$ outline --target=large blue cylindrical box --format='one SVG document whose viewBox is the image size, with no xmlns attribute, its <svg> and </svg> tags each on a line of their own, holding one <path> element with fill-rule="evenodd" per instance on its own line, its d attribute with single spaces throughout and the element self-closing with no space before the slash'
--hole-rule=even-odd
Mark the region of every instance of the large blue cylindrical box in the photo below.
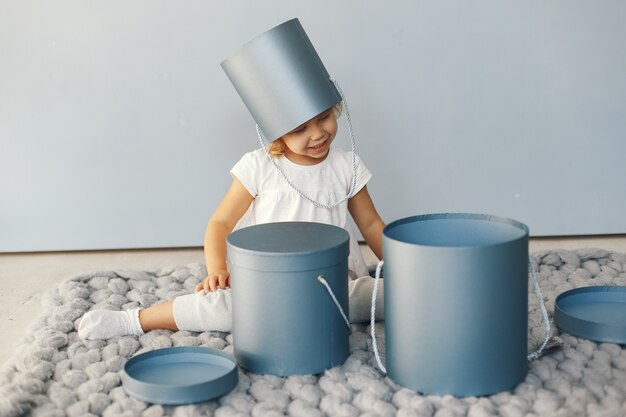
<svg viewBox="0 0 626 417">
<path fill-rule="evenodd" d="M 383 232 L 383 243 L 385 283 L 385 307 L 386 365 L 389 376 L 399 384 L 426 394 L 450 394 L 458 396 L 486 395 L 510 389 L 525 379 L 527 373 L 528 307 L 528 230 L 526 226 L 511 219 L 479 214 L 451 213 L 417 216 L 398 220 L 386 226 Z"/>
<path fill-rule="evenodd" d="M 285 376 L 296 374 L 314 374 L 342 364 L 349 355 L 349 330 L 330 294 L 318 278 L 322 275 L 348 316 L 348 273 L 349 233 L 341 228 L 324 224 L 308 222 L 280 222 L 252 226 L 235 231 L 227 238 L 227 254 L 231 276 L 234 354 L 241 366 L 255 373 Z"/>
</svg>

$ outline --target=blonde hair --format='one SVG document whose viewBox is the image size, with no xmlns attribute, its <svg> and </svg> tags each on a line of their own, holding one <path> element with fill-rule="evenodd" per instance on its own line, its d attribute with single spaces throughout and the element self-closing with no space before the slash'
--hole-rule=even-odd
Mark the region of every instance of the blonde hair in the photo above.
<svg viewBox="0 0 626 417">
<path fill-rule="evenodd" d="M 274 140 L 270 145 L 269 149 L 269 153 L 272 157 L 276 158 L 284 155 L 286 151 L 286 145 L 281 137 Z M 342 102 L 340 101 L 332 107 L 333 112 L 335 116 L 335 118 L 339 118 L 342 112 L 343 108 Z"/>
</svg>

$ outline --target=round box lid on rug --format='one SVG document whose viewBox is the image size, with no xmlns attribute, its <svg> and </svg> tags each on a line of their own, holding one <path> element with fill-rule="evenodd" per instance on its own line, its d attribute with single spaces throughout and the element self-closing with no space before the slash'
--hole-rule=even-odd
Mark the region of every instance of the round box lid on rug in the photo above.
<svg viewBox="0 0 626 417">
<path fill-rule="evenodd" d="M 576 336 L 599 342 L 626 344 L 626 287 L 620 286 L 591 286 L 566 291 L 557 296 L 555 303 L 555 323 L 562 330 Z"/>
<path fill-rule="evenodd" d="M 226 394 L 236 387 L 238 382 L 237 364 L 234 356 L 216 349 L 205 347 L 175 347 L 159 349 L 143 353 L 133 357 L 126 362 L 122 376 L 123 388 L 128 394 L 144 401 L 152 403 L 173 405 L 194 403 L 211 400 Z"/>
</svg>

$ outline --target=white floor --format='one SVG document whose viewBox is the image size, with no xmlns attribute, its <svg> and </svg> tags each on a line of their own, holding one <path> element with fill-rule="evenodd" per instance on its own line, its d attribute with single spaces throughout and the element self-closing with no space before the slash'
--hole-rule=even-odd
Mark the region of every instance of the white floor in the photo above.
<svg viewBox="0 0 626 417">
<path fill-rule="evenodd" d="M 151 269 L 174 265 L 183 265 L 196 262 L 204 263 L 201 247 L 186 249 L 166 249 L 144 250 L 38 253 L 0 254 L 0 281 L 2 285 L 0 292 L 0 340 L 5 340 L 0 345 L 0 364 L 4 363 L 10 356 L 18 342 L 23 338 L 29 325 L 41 312 L 40 302 L 42 294 L 50 287 L 67 278 L 83 272 L 98 270 L 127 269 Z M 626 235 L 610 236 L 563 238 L 535 238 L 530 240 L 530 251 L 549 249 L 571 249 L 587 247 L 601 248 L 626 253 Z M 370 250 L 366 248 L 366 256 L 372 256 Z"/>
</svg>

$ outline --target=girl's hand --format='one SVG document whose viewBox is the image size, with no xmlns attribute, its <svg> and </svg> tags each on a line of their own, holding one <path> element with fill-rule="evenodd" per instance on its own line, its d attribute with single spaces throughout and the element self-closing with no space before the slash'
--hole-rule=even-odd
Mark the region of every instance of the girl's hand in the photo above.
<svg viewBox="0 0 626 417">
<path fill-rule="evenodd" d="M 226 270 L 218 270 L 211 273 L 200 283 L 195 287 L 195 292 L 204 291 L 204 293 L 212 292 L 217 291 L 218 288 L 224 289 L 229 287 L 230 283 L 230 273 Z"/>
</svg>

